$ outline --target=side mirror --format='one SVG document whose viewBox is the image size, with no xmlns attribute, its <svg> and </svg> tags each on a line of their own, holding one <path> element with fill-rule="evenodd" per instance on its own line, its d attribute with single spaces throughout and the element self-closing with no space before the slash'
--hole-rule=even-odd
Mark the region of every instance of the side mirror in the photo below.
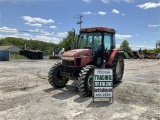
<svg viewBox="0 0 160 120">
<path fill-rule="evenodd" d="M 75 41 L 75 29 L 71 28 L 73 29 L 74 36 L 73 34 L 73 41 Z"/>
<path fill-rule="evenodd" d="M 70 50 L 75 49 L 75 29 L 71 28 L 73 29 L 74 36 L 73 34 L 73 40 L 71 45 Z"/>
</svg>

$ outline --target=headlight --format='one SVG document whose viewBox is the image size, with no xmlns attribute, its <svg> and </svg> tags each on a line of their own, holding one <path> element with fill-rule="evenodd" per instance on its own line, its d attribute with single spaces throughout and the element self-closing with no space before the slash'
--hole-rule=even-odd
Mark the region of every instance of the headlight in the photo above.
<svg viewBox="0 0 160 120">
<path fill-rule="evenodd" d="M 74 60 L 74 57 L 61 57 L 62 60 Z"/>
</svg>

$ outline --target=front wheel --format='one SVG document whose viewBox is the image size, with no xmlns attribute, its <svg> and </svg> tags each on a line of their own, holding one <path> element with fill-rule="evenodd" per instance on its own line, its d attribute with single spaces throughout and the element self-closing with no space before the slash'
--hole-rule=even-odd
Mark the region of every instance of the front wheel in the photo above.
<svg viewBox="0 0 160 120">
<path fill-rule="evenodd" d="M 85 67 L 81 70 L 81 72 L 80 73 L 77 81 L 78 89 L 82 94 L 84 96 L 91 96 L 92 94 L 92 87 L 93 81 L 94 67 L 93 65 L 89 65 Z"/>
<path fill-rule="evenodd" d="M 50 84 L 54 87 L 59 88 L 65 87 L 69 79 L 66 77 L 64 77 L 60 75 L 60 71 L 62 71 L 63 65 L 62 67 L 62 63 L 55 63 L 57 64 L 53 65 L 48 74 L 48 80 Z"/>
</svg>

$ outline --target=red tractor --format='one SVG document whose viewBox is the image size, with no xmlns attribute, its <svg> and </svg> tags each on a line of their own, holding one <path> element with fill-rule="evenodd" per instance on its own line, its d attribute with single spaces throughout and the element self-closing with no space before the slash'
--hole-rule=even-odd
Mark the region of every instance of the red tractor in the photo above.
<svg viewBox="0 0 160 120">
<path fill-rule="evenodd" d="M 78 38 L 77 49 L 71 50 L 64 53 L 63 53 L 61 58 L 62 62 L 54 64 L 50 70 L 49 73 L 48 79 L 50 84 L 54 87 L 58 88 L 65 87 L 69 79 L 75 79 L 77 83 L 78 89 L 82 94 L 84 96 L 91 96 L 92 94 L 92 88 L 93 78 L 94 68 L 99 69 L 104 68 L 102 69 L 112 68 L 113 70 L 113 81 L 114 83 L 119 82 L 122 80 L 124 69 L 124 63 L 123 59 L 120 55 L 118 49 L 115 49 L 115 30 L 113 29 L 108 28 L 104 27 L 94 27 L 92 28 L 86 28 L 80 29 L 80 34 Z"/>
</svg>

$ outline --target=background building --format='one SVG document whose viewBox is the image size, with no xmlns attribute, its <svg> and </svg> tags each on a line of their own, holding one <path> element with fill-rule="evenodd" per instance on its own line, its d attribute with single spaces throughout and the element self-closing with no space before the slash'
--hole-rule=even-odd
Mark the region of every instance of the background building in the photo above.
<svg viewBox="0 0 160 120">
<path fill-rule="evenodd" d="M 19 47 L 12 45 L 14 46 L 0 46 L 0 51 L 10 51 L 11 54 L 19 54 L 19 53 L 21 49 Z"/>
</svg>

